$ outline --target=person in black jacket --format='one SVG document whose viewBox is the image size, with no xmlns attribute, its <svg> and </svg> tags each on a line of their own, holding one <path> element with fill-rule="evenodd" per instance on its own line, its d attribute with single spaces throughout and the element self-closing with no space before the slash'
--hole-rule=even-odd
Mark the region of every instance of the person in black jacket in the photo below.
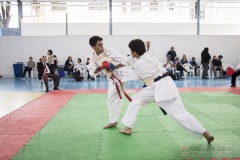
<svg viewBox="0 0 240 160">
<path fill-rule="evenodd" d="M 46 56 L 43 56 L 42 58 L 42 62 L 39 62 L 37 67 L 38 73 L 39 71 L 39 76 L 43 78 L 44 80 L 44 81 L 46 88 L 46 92 L 50 91 L 49 90 L 48 83 L 48 78 L 52 78 L 54 82 L 54 86 L 53 90 L 61 90 L 57 87 L 59 87 L 60 77 L 58 75 L 50 73 L 50 66 L 47 62 L 46 64 L 47 59 Z"/>
<path fill-rule="evenodd" d="M 208 72 L 209 66 L 209 62 L 211 58 L 210 54 L 208 53 L 209 49 L 207 47 L 205 48 L 204 49 L 201 54 L 201 63 L 203 67 L 202 79 L 208 79 L 207 74 L 209 77 Z"/>
</svg>

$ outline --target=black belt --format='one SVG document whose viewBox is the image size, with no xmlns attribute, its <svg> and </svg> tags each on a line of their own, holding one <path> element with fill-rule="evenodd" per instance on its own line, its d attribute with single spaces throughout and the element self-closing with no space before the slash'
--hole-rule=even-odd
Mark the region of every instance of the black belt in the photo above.
<svg viewBox="0 0 240 160">
<path fill-rule="evenodd" d="M 155 81 L 153 82 L 156 82 L 163 78 L 170 75 L 169 74 L 167 71 L 166 73 L 161 76 L 159 76 L 153 80 Z M 147 87 L 145 83 L 144 82 L 144 86 L 142 87 Z"/>
</svg>

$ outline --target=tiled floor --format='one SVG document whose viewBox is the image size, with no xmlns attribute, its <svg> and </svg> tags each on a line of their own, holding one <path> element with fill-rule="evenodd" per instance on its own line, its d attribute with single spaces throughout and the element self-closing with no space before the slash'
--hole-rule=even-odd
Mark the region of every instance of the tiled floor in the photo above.
<svg viewBox="0 0 240 160">
<path fill-rule="evenodd" d="M 0 81 L 0 92 L 31 92 L 44 92 L 45 88 L 40 83 L 37 79 L 27 79 L 23 80 L 20 78 L 1 78 Z M 98 78 L 96 79 L 98 80 L 92 81 L 84 80 L 80 82 L 76 82 L 76 81 L 70 78 L 61 78 L 60 83 L 60 88 L 64 90 L 66 89 L 68 90 L 75 89 L 73 90 L 88 89 L 107 89 L 108 85 L 108 82 L 106 78 L 100 78 L 102 77 Z M 207 80 L 197 77 L 195 78 L 189 78 L 182 80 L 175 80 L 175 82 L 178 88 L 183 88 L 202 87 L 229 87 L 230 85 L 231 80 L 230 78 L 226 79 L 209 79 Z M 142 82 L 128 82 L 127 84 L 127 88 L 130 89 L 140 88 L 144 85 L 143 84 Z M 240 82 L 238 82 L 237 85 L 240 86 Z M 53 84 L 49 83 L 51 87 L 51 85 Z"/>
</svg>

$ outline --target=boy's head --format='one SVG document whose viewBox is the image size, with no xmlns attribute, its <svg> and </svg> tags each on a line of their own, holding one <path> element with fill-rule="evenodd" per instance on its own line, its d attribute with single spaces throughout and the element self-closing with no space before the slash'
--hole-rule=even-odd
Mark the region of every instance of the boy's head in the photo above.
<svg viewBox="0 0 240 160">
<path fill-rule="evenodd" d="M 145 45 L 143 41 L 139 39 L 135 39 L 131 41 L 130 40 L 128 47 L 129 45 L 129 47 L 131 51 L 132 56 L 133 58 L 137 58 L 144 54 L 146 51 Z"/>
<path fill-rule="evenodd" d="M 102 42 L 103 40 L 104 39 L 98 36 L 94 36 L 89 39 L 89 43 L 93 50 L 98 54 L 103 53 L 104 49 L 103 48 L 103 43 Z"/>
</svg>

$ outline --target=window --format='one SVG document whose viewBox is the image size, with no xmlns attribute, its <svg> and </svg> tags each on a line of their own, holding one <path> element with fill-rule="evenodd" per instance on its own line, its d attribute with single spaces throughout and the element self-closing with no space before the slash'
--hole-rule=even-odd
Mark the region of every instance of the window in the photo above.
<svg viewBox="0 0 240 160">
<path fill-rule="evenodd" d="M 52 6 L 51 9 L 54 11 L 62 10 L 66 10 L 66 2 L 51 2 Z"/>
<path fill-rule="evenodd" d="M 134 12 L 138 12 L 142 11 L 142 7 L 140 2 L 134 3 L 132 1 L 131 6 L 131 11 Z"/>
<path fill-rule="evenodd" d="M 158 3 L 150 3 L 150 11 L 158 11 L 159 10 L 158 7 Z"/>
<path fill-rule="evenodd" d="M 98 11 L 96 10 L 102 11 L 100 10 L 105 11 L 107 11 L 108 7 L 108 3 L 100 2 L 99 3 L 97 2 L 95 3 L 89 3 L 88 7 L 89 5 L 88 9 L 89 8 L 90 11 Z"/>
<path fill-rule="evenodd" d="M 122 13 L 126 13 L 126 2 L 122 2 Z"/>
<path fill-rule="evenodd" d="M 40 14 L 40 2 L 31 2 L 31 16 L 39 16 Z"/>
</svg>

